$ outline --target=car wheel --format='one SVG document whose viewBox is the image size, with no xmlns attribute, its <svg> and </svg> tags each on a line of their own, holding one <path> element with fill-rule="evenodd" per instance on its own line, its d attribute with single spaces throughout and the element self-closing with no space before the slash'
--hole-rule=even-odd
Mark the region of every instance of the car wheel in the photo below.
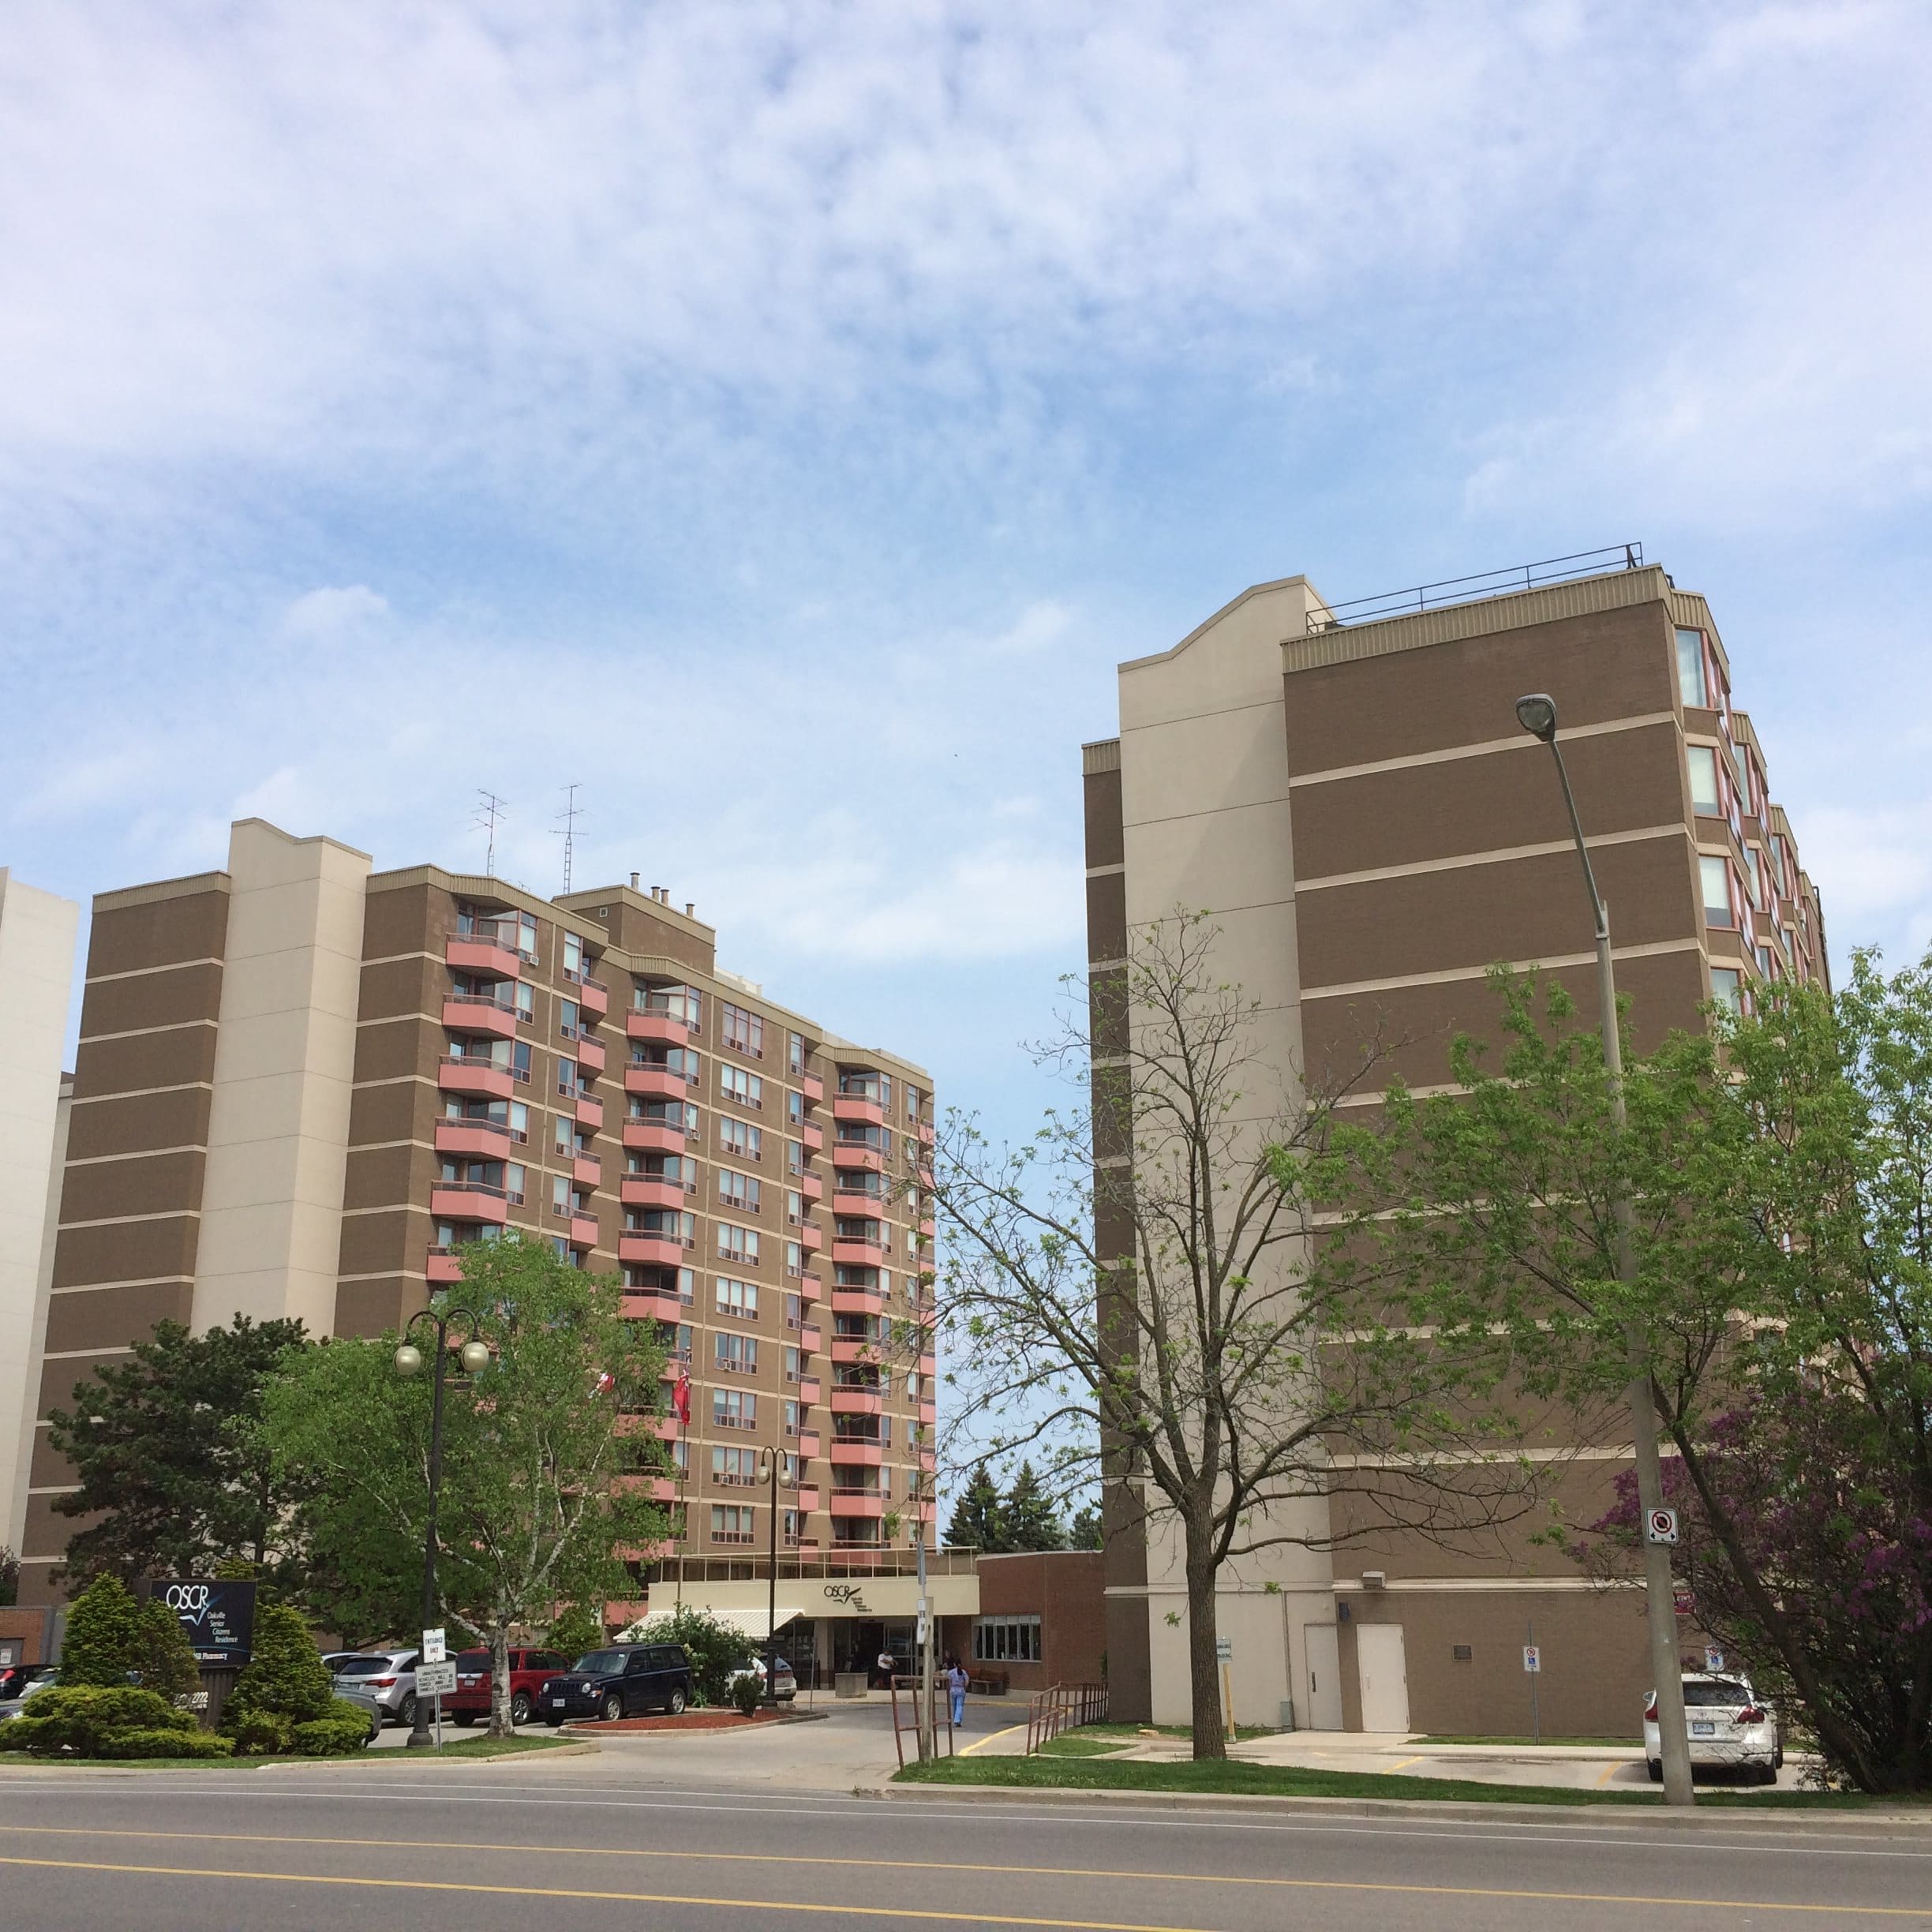
<svg viewBox="0 0 1932 1932">
<path fill-rule="evenodd" d="M 1768 1762 L 1755 1768 L 1756 1780 L 1760 1784 L 1773 1787 L 1777 1782 L 1778 1768 L 1775 1762 Z"/>
<path fill-rule="evenodd" d="M 543 1720 L 548 1728 L 560 1728 L 565 1720 L 561 1715 L 545 1715 Z"/>
<path fill-rule="evenodd" d="M 460 1728 L 472 1728 L 476 1721 L 476 1713 L 465 1711 L 452 1713 L 454 1722 Z"/>
<path fill-rule="evenodd" d="M 687 1701 L 686 1692 L 681 1686 L 672 1689 L 668 1698 L 667 1709 L 670 1714 L 676 1716 L 682 1713 L 686 1708 Z"/>
<path fill-rule="evenodd" d="M 530 1722 L 533 1708 L 530 1698 L 526 1692 L 519 1691 L 513 1694 L 511 1702 L 511 1717 L 513 1725 L 520 1727 Z"/>
<path fill-rule="evenodd" d="M 1646 1763 L 1649 1780 L 1653 1783 L 1662 1783 L 1663 1768 L 1660 1759 L 1647 1759 Z"/>
<path fill-rule="evenodd" d="M 406 1728 L 414 1728 L 417 1707 L 417 1698 L 413 1691 L 406 1694 L 398 1707 L 397 1715 L 398 1723 Z"/>
<path fill-rule="evenodd" d="M 622 1698 L 618 1693 L 612 1692 L 607 1694 L 602 1702 L 601 1712 L 604 1721 L 614 1722 L 620 1720 L 624 1714 Z"/>
</svg>

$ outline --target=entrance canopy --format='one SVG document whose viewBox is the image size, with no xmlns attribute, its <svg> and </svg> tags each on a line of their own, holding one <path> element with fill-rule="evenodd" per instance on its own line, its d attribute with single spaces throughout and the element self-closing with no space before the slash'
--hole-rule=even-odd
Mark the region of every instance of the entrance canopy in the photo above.
<svg viewBox="0 0 1932 1932">
<path fill-rule="evenodd" d="M 747 1638 L 762 1645 L 773 1631 L 781 1631 L 805 1614 L 800 1608 L 781 1602 L 777 1607 L 775 1616 L 768 1630 L 768 1604 L 762 1601 L 754 1607 L 739 1604 L 720 1604 L 707 1601 L 702 1589 L 686 1589 L 682 1599 L 685 1606 L 704 1612 L 721 1623 L 740 1631 Z M 634 1640 L 643 1627 L 643 1619 L 620 1632 L 619 1641 Z M 653 1611 L 657 1616 L 668 1615 L 674 1604 L 661 1600 Z"/>
</svg>

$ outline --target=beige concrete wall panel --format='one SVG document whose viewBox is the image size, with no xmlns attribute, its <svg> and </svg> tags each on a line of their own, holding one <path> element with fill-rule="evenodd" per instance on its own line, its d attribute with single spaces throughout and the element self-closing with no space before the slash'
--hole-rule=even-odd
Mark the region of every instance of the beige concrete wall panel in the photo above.
<svg viewBox="0 0 1932 1932">
<path fill-rule="evenodd" d="M 62 1220 L 83 1222 L 135 1215 L 189 1211 L 198 1206 L 204 1155 L 200 1151 L 187 1150 L 70 1166 L 66 1173 L 61 1208 Z"/>
<path fill-rule="evenodd" d="M 1118 764 L 1109 771 L 1087 774 L 1083 779 L 1085 863 L 1088 867 L 1123 863 L 1121 783 Z"/>
<path fill-rule="evenodd" d="M 52 1281 L 54 1290 L 193 1275 L 197 1245 L 197 1222 L 192 1215 L 183 1214 L 147 1220 L 62 1229 L 58 1239 Z"/>
<path fill-rule="evenodd" d="M 139 1283 L 58 1293 L 50 1297 L 47 1346 L 55 1353 L 118 1349 L 151 1336 L 156 1324 L 164 1320 L 186 1322 L 192 1301 L 192 1284 L 185 1275 L 174 1282 Z"/>
<path fill-rule="evenodd" d="M 1662 601 L 1652 602 L 1360 660 L 1293 672 L 1286 675 L 1288 757 L 1297 775 L 1431 752 L 1507 737 L 1515 732 L 1513 701 L 1526 692 L 1544 690 L 1556 698 L 1564 725 L 1572 727 L 1676 708 L 1673 626 Z"/>
<path fill-rule="evenodd" d="M 346 1282 L 339 1286 L 333 1332 L 343 1336 L 369 1337 L 399 1331 L 407 1317 L 427 1305 L 427 1291 L 423 1280 L 398 1275 L 384 1279 Z"/>
<path fill-rule="evenodd" d="M 1533 960 L 1583 951 L 1590 942 L 1574 850 L 1477 866 L 1372 881 L 1306 894 L 1298 906 L 1303 983 L 1312 990 L 1482 965 L 1496 960 Z M 1608 906 L 1616 942 L 1626 947 L 1702 937 L 1702 920 L 1694 900 L 1691 857 L 1683 837 L 1672 833 L 1653 841 L 1604 847 L 1592 856 L 1600 888 Z"/>
<path fill-rule="evenodd" d="M 1294 798 L 1295 873 L 1301 882 L 1386 867 L 1428 863 L 1483 852 L 1572 841 L 1571 829 L 1546 749 L 1527 737 L 1506 752 L 1365 773 L 1299 788 Z M 1662 721 L 1628 732 L 1576 739 L 1564 754 L 1584 823 L 1591 839 L 1687 822 L 1688 807 L 1678 734 L 1673 724 Z"/>
<path fill-rule="evenodd" d="M 223 957 L 229 894 L 224 888 L 207 885 L 185 894 L 120 908 L 96 904 L 90 929 L 87 972 L 90 979 L 112 974 L 140 972 L 157 967 Z"/>
<path fill-rule="evenodd" d="M 1379 1041 L 1382 1057 L 1359 1091 L 1379 1091 L 1398 1076 L 1415 1087 L 1436 1087 L 1448 1080 L 1448 1045 L 1461 1032 L 1490 1044 L 1488 1065 L 1498 1065 L 1505 1043 L 1500 1024 L 1500 1001 L 1481 976 L 1304 1001 L 1301 1022 L 1312 1077 L 1322 1080 L 1356 1070 L 1364 1051 Z M 1698 1007 L 1707 997 L 1701 953 L 1687 949 L 1618 960 L 1616 969 L 1619 994 L 1629 1001 L 1628 1024 L 1634 1051 L 1653 1051 L 1670 1030 L 1700 1026 Z M 1594 1024 L 1597 979 L 1593 961 L 1551 970 L 1546 977 L 1561 984 L 1574 1002 L 1581 1024 Z M 1587 925 L 1587 908 L 1579 908 L 1582 923 Z"/>
<path fill-rule="evenodd" d="M 121 1155 L 137 1155 L 152 1148 L 204 1145 L 209 1089 L 198 1086 L 159 1092 L 103 1098 L 73 1109 L 67 1158 L 78 1163 Z"/>
<path fill-rule="evenodd" d="M 85 989 L 81 1033 L 84 1036 L 121 1034 L 215 1019 L 219 1005 L 221 968 L 218 964 L 200 961 L 173 968 L 94 983 Z"/>
<path fill-rule="evenodd" d="M 215 1030 L 199 1024 L 114 1039 L 80 1042 L 76 1052 L 76 1097 L 84 1101 L 99 1095 L 210 1082 L 213 1077 L 216 1039 Z"/>
</svg>

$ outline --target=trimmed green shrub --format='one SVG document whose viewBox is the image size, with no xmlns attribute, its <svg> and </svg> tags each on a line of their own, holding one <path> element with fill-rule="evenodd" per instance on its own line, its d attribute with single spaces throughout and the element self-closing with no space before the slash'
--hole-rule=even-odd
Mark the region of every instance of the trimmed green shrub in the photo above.
<svg viewBox="0 0 1932 1932">
<path fill-rule="evenodd" d="M 129 1672 L 140 1669 L 145 1648 L 140 1605 L 114 1574 L 103 1572 L 71 1604 L 61 1652 L 62 1687 L 125 1686 Z"/>
<path fill-rule="evenodd" d="M 762 1701 L 762 1688 L 759 1679 L 754 1676 L 746 1676 L 733 1680 L 729 1686 L 729 1700 L 742 1715 L 749 1717 L 757 1710 Z"/>
<path fill-rule="evenodd" d="M 230 1739 L 197 1728 L 185 1732 L 137 1729 L 117 1734 L 114 1757 L 121 1758 L 213 1758 L 230 1756 L 234 1747 Z"/>
<path fill-rule="evenodd" d="M 152 1598 L 137 1606 L 137 1634 L 140 1648 L 133 1668 L 139 1671 L 141 1686 L 172 1699 L 184 1698 L 200 1688 L 200 1672 L 191 1645 L 177 1616 L 159 1598 Z"/>
<path fill-rule="evenodd" d="M 306 1623 L 299 1613 L 285 1604 L 271 1604 L 257 1605 L 251 1662 L 242 1671 L 224 1709 L 220 1728 L 241 1740 L 245 1734 L 261 1737 L 281 1735 L 275 1727 L 256 1724 L 262 1717 L 279 1720 L 290 1733 L 286 1743 L 244 1745 L 251 1750 L 289 1749 L 294 1725 L 327 1714 L 335 1702 L 331 1680 Z"/>
<path fill-rule="evenodd" d="M 369 1718 L 361 1709 L 341 1700 L 331 1698 L 331 1711 L 293 1726 L 294 1748 L 303 1756 L 321 1757 L 354 1755 L 363 1749 L 369 1738 Z"/>
<path fill-rule="evenodd" d="M 698 1702 L 716 1706 L 727 1702 L 727 1683 L 730 1672 L 746 1660 L 751 1648 L 743 1631 L 693 1606 L 680 1605 L 670 1616 L 652 1619 L 630 1640 L 682 1645 L 689 1656 Z"/>
<path fill-rule="evenodd" d="M 21 1717 L 0 1727 L 0 1749 L 15 1751 L 48 1752 L 64 1750 L 88 1758 L 158 1755 L 146 1741 L 163 1735 L 185 1743 L 181 1755 L 197 1754 L 193 1740 L 202 1736 L 193 1717 L 155 1692 L 123 1683 L 112 1687 L 63 1683 L 36 1692 L 27 1702 Z"/>
<path fill-rule="evenodd" d="M 273 1712 L 251 1709 L 235 1717 L 225 1709 L 222 1722 L 222 1731 L 231 1739 L 234 1749 L 241 1754 L 252 1756 L 286 1755 L 294 1750 L 296 1725 L 293 1720 Z"/>
</svg>

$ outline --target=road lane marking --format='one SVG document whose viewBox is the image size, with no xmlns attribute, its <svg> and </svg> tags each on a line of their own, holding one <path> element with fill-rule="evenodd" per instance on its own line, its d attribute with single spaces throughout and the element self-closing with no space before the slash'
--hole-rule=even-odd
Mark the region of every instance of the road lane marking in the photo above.
<svg viewBox="0 0 1932 1932">
<path fill-rule="evenodd" d="M 957 1754 L 961 1756 L 973 1754 L 999 1738 L 1013 1735 L 1027 1728 L 1024 1724 L 1016 1724 L 989 1734 Z"/>
<path fill-rule="evenodd" d="M 1400 1772 L 1410 1765 L 1423 1761 L 1423 1754 L 1402 1760 L 1387 1768 L 1383 1775 L 1393 1775 Z"/>
<path fill-rule="evenodd" d="M 1050 1932 L 1208 1932 L 1208 1929 L 1151 1923 L 1091 1920 L 835 1902 L 749 1899 L 355 1875 L 276 1873 L 37 1858 L 0 1854 L 0 1866 L 139 1875 L 169 1876 L 597 1901 L 695 1905 L 747 1911 L 759 1910 L 1051 1929 Z M 1617 1894 L 1375 1881 L 1279 1878 L 1234 1881 L 1292 1890 L 1705 1911 L 1849 1915 L 1881 1919 L 1932 1919 L 1932 1904 L 1919 1908 Z M 926 1869 L 989 1874 L 1016 1873 L 1159 1881 L 1165 1875 L 1139 1872 L 1047 1872 L 1045 1868 L 939 1865 Z M 371 1841 L 271 1839 L 268 1842 L 361 1848 Z M 441 1844 L 425 1848 L 447 1851 L 503 1848 L 527 1853 L 545 1848 Z M 736 1861 L 787 1863 L 807 1861 L 723 1854 Z M 811 1862 L 852 1866 L 874 1862 L 826 1859 Z M 1189 1877 L 1185 1882 L 1230 1882 Z M 671 1854 L 702 1859 L 710 1854 Z"/>
<path fill-rule="evenodd" d="M 1619 1761 L 1608 1765 L 1594 1782 L 1597 1789 L 1606 1787 L 1616 1773 L 1624 1767 L 1623 1761 Z"/>
</svg>

